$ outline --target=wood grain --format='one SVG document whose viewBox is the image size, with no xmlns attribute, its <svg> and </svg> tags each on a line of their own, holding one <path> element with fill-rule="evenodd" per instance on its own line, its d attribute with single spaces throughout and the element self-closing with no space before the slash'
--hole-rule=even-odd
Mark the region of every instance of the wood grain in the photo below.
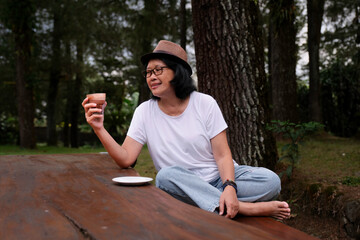
<svg viewBox="0 0 360 240">
<path fill-rule="evenodd" d="M 311 236 L 268 218 L 238 218 L 234 221 L 180 202 L 151 184 L 140 186 L 123 186 L 113 183 L 111 179 L 120 176 L 133 176 L 138 175 L 134 169 L 120 169 L 109 156 L 97 154 L 71 154 L 69 155 L 37 155 L 15 156 L 0 156 L 0 239 L 158 239 L 313 239 Z"/>
</svg>

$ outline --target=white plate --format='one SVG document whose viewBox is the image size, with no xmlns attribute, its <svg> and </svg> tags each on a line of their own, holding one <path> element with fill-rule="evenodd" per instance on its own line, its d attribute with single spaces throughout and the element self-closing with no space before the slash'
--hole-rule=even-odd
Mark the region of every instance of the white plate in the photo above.
<svg viewBox="0 0 360 240">
<path fill-rule="evenodd" d="M 112 179 L 112 181 L 116 182 L 123 185 L 142 185 L 152 181 L 153 179 L 149 177 L 131 176 L 127 176 L 125 177 L 117 177 Z"/>
</svg>

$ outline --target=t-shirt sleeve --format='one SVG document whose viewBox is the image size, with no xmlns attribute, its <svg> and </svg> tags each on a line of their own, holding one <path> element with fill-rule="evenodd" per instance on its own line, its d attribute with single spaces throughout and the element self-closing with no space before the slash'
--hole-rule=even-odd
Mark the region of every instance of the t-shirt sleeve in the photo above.
<svg viewBox="0 0 360 240">
<path fill-rule="evenodd" d="M 227 123 L 226 123 L 220 108 L 215 99 L 211 98 L 209 105 L 206 122 L 206 127 L 209 138 L 211 139 L 213 138 L 228 127 Z"/>
<path fill-rule="evenodd" d="M 137 110 L 135 110 L 128 130 L 127 135 L 128 136 L 132 138 L 138 142 L 144 145 L 145 144 L 147 140 L 146 137 L 146 133 L 143 120 L 144 118 L 144 106 L 140 105 L 140 106 L 135 109 Z"/>
</svg>

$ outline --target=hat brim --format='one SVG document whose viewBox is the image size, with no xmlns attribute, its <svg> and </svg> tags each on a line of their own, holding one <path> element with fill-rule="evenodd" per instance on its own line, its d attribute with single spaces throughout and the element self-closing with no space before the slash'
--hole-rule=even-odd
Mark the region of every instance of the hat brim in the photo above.
<svg viewBox="0 0 360 240">
<path fill-rule="evenodd" d="M 144 55 L 141 57 L 141 61 L 144 66 L 152 59 L 165 58 L 172 60 L 181 64 L 190 72 L 190 75 L 192 75 L 192 70 L 190 65 L 185 61 L 178 57 L 171 54 L 156 52 L 152 52 L 154 53 L 149 53 Z"/>
</svg>

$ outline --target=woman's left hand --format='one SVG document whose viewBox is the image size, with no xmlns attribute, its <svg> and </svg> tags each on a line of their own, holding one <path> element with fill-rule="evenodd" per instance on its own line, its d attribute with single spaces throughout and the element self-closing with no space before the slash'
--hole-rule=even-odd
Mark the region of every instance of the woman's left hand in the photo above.
<svg viewBox="0 0 360 240">
<path fill-rule="evenodd" d="M 238 201 L 235 189 L 231 186 L 227 186 L 224 190 L 221 196 L 220 195 L 219 215 L 223 215 L 224 213 L 225 207 L 226 209 L 226 213 L 225 217 L 229 218 L 233 218 L 238 214 L 239 208 L 239 201 Z"/>
</svg>

